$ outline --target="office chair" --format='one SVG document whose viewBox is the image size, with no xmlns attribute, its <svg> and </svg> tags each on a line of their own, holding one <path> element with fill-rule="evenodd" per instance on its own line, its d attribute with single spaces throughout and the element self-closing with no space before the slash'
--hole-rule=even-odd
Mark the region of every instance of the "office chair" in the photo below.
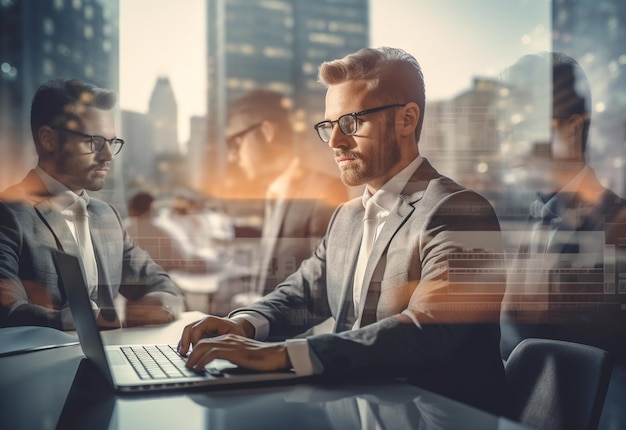
<svg viewBox="0 0 626 430">
<path fill-rule="evenodd" d="M 515 347 L 505 364 L 507 391 L 507 417 L 540 430 L 595 430 L 598 425 L 608 386 L 613 365 L 607 352 L 599 348 L 575 343 L 545 339 L 525 339 Z"/>
</svg>

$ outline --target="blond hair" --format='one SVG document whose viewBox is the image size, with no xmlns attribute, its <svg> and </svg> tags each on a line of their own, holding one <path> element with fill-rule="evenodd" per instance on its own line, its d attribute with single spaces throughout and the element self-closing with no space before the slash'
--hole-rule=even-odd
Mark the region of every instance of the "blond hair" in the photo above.
<svg viewBox="0 0 626 430">
<path fill-rule="evenodd" d="M 415 102 L 420 110 L 420 117 L 415 132 L 416 141 L 419 141 L 422 127 L 425 108 L 425 87 L 422 69 L 415 57 L 400 48 L 381 47 L 379 48 L 365 48 L 342 58 L 322 63 L 318 72 L 318 81 L 327 87 L 348 81 L 355 80 L 367 81 L 367 89 L 382 101 L 389 103 L 402 103 Z"/>
</svg>

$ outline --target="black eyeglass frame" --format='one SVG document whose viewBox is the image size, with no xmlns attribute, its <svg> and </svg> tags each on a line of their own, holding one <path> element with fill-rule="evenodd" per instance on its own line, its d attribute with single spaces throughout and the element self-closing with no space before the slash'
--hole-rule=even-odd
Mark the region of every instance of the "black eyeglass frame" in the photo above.
<svg viewBox="0 0 626 430">
<path fill-rule="evenodd" d="M 356 134 L 358 130 L 358 117 L 388 109 L 398 107 L 405 107 L 406 103 L 404 104 L 390 104 L 368 109 L 362 111 L 349 113 L 342 115 L 336 120 L 326 120 L 316 123 L 313 127 L 317 133 L 319 138 L 325 143 L 330 142 L 330 135 L 332 134 L 332 130 L 335 124 L 338 124 L 341 131 L 344 135 L 349 136 Z M 354 130 L 346 132 L 342 126 L 342 118 L 353 117 L 354 126 Z M 328 139 L 325 139 L 320 132 L 320 128 L 326 124 L 331 124 L 328 128 L 330 132 Z"/>
<path fill-rule="evenodd" d="M 262 121 L 257 123 L 253 124 L 239 132 L 234 134 L 231 136 L 227 137 L 226 141 L 227 143 L 227 147 L 231 150 L 238 150 L 241 145 L 241 139 L 248 133 L 257 128 L 261 126 L 263 122 Z"/>
<path fill-rule="evenodd" d="M 104 149 L 105 143 L 109 143 L 113 155 L 118 155 L 125 143 L 123 139 L 117 137 L 110 139 L 97 135 L 91 135 L 76 131 L 59 127 L 53 126 L 49 127 L 55 130 L 60 131 L 81 136 L 89 140 L 90 146 L 91 151 L 95 153 L 100 152 Z M 98 144 L 97 140 L 101 140 L 102 144 Z"/>
</svg>

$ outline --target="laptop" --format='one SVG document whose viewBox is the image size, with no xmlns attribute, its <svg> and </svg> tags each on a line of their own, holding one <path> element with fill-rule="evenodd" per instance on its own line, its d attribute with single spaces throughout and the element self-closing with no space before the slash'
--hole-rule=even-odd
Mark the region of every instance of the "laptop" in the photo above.
<svg viewBox="0 0 626 430">
<path fill-rule="evenodd" d="M 75 327 L 83 353 L 99 371 L 114 390 L 120 392 L 139 392 L 197 387 L 220 386 L 232 384 L 245 384 L 259 382 L 279 381 L 299 378 L 292 370 L 269 372 L 258 372 L 242 368 L 226 360 L 216 359 L 206 364 L 204 372 L 198 373 L 186 368 L 184 364 L 185 358 L 176 352 L 176 345 L 104 345 L 94 313 L 91 306 L 81 265 L 77 257 L 60 251 L 56 252 L 57 265 L 73 317 Z"/>
</svg>

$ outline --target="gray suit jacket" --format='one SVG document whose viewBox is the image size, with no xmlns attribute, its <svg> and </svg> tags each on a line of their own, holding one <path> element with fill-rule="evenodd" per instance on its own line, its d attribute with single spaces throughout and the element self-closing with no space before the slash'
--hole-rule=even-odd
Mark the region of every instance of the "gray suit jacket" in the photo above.
<svg viewBox="0 0 626 430">
<path fill-rule="evenodd" d="M 530 217 L 524 227 L 519 252 L 511 262 L 506 295 L 503 301 L 501 354 L 505 359 L 522 339 L 533 337 L 563 340 L 595 346 L 607 350 L 618 362 L 626 363 L 626 297 L 622 292 L 626 271 L 626 200 L 603 186 L 597 178 L 590 168 L 579 182 L 584 189 L 572 190 L 569 195 L 557 194 L 557 201 L 563 201 L 555 207 L 558 217 L 551 229 L 551 239 L 545 253 L 538 256 L 530 253 L 530 242 L 533 226 L 538 220 Z"/>
<path fill-rule="evenodd" d="M 276 207 L 277 215 L 270 220 L 265 220 L 264 231 L 266 235 L 261 239 L 260 256 L 260 272 L 256 274 L 255 291 L 261 294 L 266 294 L 289 275 L 297 270 L 301 263 L 311 255 L 325 234 L 330 219 L 337 206 L 348 199 L 347 189 L 339 179 L 323 173 L 310 170 L 301 163 L 292 174 L 287 195 Z"/>
<path fill-rule="evenodd" d="M 68 305 L 56 267 L 55 250 L 61 250 L 72 255 L 79 255 L 78 247 L 62 215 L 52 208 L 47 190 L 35 172 L 31 171 L 22 182 L 7 189 L 0 196 L 0 326 L 15 325 L 42 325 L 61 328 L 61 308 Z M 112 307 L 114 297 L 119 293 L 134 301 L 150 291 L 164 291 L 181 296 L 180 291 L 165 272 L 150 257 L 145 251 L 137 247 L 122 227 L 122 222 L 116 210 L 108 203 L 92 198 L 88 207 L 94 249 L 98 266 L 99 282 L 97 304 L 102 308 Z"/>
<path fill-rule="evenodd" d="M 325 375 L 359 377 L 377 375 L 402 376 L 423 387 L 476 406 L 498 413 L 504 393 L 504 373 L 499 351 L 499 309 L 505 285 L 505 271 L 502 263 L 500 226 L 492 207 L 484 198 L 441 175 L 425 159 L 399 197 L 376 241 L 366 270 L 364 285 L 369 285 L 361 329 L 344 331 L 355 318 L 351 303 L 353 275 L 362 233 L 363 208 L 359 197 L 338 208 L 331 221 L 326 235 L 312 257 L 303 262 L 299 269 L 262 300 L 245 309 L 262 313 L 270 322 L 270 338 L 291 337 L 332 316 L 337 320 L 337 333 L 312 336 L 307 339 L 312 350 L 323 366 Z"/>
</svg>

